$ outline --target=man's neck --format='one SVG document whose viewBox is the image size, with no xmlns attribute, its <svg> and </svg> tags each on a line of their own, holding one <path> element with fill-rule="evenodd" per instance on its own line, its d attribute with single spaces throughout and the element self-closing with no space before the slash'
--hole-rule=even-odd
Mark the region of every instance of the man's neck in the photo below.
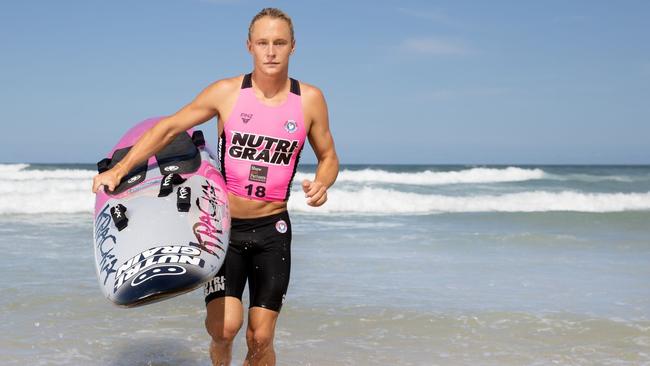
<svg viewBox="0 0 650 366">
<path fill-rule="evenodd" d="M 263 94 L 265 98 L 271 99 L 279 93 L 286 87 L 288 78 L 288 71 L 274 75 L 267 75 L 260 72 L 254 70 L 252 75 L 253 82 L 256 88 L 260 90 Z"/>
</svg>

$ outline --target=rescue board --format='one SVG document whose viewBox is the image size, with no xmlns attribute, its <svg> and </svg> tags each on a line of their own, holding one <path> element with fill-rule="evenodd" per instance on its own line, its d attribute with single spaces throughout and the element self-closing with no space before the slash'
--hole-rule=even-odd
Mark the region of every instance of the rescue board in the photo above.
<svg viewBox="0 0 650 366">
<path fill-rule="evenodd" d="M 180 134 L 161 151 L 130 171 L 111 193 L 103 189 L 97 190 L 94 213 L 94 254 L 97 277 L 104 296 L 114 304 L 124 307 L 134 307 L 166 299 L 193 290 L 212 278 L 221 267 L 227 250 L 230 228 L 230 219 L 225 182 L 217 167 L 215 156 L 206 146 L 200 130 L 189 130 Z M 98 171 L 103 172 L 115 166 L 129 151 L 141 135 L 154 126 L 162 117 L 142 121 L 129 130 L 98 165 Z"/>
</svg>

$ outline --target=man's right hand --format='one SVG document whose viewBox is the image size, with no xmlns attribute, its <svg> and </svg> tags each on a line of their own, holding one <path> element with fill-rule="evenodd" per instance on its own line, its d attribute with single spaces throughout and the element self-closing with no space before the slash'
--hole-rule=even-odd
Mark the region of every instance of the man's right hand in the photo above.
<svg viewBox="0 0 650 366">
<path fill-rule="evenodd" d="M 119 184 L 122 178 L 126 174 L 122 165 L 118 162 L 113 168 L 102 173 L 96 175 L 93 179 L 92 193 L 97 193 L 101 186 L 105 186 L 108 191 L 113 191 Z"/>
</svg>

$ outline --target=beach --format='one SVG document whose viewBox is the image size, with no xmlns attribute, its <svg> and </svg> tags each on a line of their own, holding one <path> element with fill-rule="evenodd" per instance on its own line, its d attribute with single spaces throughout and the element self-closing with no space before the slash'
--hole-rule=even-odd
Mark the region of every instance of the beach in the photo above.
<svg viewBox="0 0 650 366">
<path fill-rule="evenodd" d="M 650 365 L 650 166 L 580 166 L 344 165 L 327 204 L 318 210 L 306 206 L 298 182 L 313 175 L 314 167 L 306 165 L 297 173 L 289 205 L 293 228 L 291 283 L 278 325 L 275 343 L 279 364 L 292 365 Z M 4 320 L 0 325 L 0 351 L 3 365 L 209 365 L 208 336 L 203 326 L 205 311 L 201 289 L 163 302 L 132 309 L 117 308 L 103 298 L 97 282 L 93 260 L 91 179 L 94 174 L 93 165 L 0 164 L 0 247 L 5 255 L 0 258 L 2 296 L 0 302 Z M 241 364 L 246 351 L 244 332 L 240 332 L 234 347 L 233 364 Z"/>
</svg>

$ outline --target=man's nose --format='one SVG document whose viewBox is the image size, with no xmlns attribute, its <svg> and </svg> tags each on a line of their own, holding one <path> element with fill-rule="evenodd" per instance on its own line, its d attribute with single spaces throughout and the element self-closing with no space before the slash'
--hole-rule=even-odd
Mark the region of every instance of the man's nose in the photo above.
<svg viewBox="0 0 650 366">
<path fill-rule="evenodd" d="M 270 57 L 275 57 L 275 48 L 273 44 L 271 44 L 267 49 L 267 56 Z"/>
</svg>

